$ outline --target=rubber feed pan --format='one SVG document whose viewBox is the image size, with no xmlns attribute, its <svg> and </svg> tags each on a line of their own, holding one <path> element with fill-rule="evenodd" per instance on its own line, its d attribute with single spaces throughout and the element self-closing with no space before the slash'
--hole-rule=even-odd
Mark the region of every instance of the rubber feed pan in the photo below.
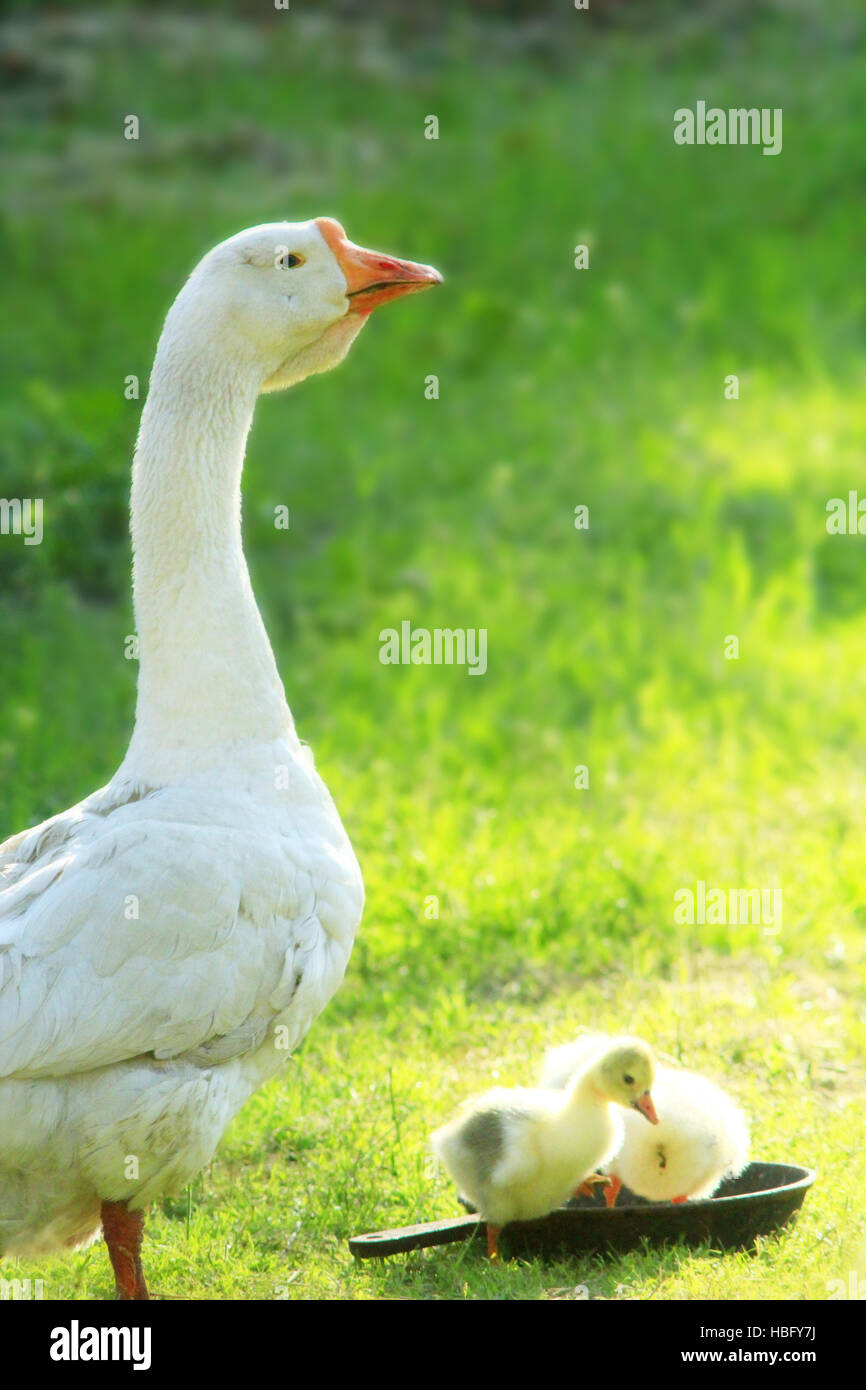
<svg viewBox="0 0 866 1390">
<path fill-rule="evenodd" d="M 680 1241 L 690 1245 L 705 1244 L 724 1249 L 750 1246 L 757 1237 L 779 1230 L 795 1216 L 816 1176 L 812 1170 L 794 1165 L 753 1162 L 736 1178 L 724 1181 L 712 1198 L 673 1204 L 646 1201 L 622 1187 L 615 1208 L 607 1209 L 600 1187 L 591 1197 L 579 1196 L 539 1220 L 512 1222 L 503 1229 L 498 1246 L 503 1257 L 604 1251 L 625 1252 L 647 1243 L 658 1244 Z M 484 1239 L 484 1225 L 471 1215 L 351 1237 L 348 1248 L 359 1258 L 378 1257 L 463 1240 Z"/>
</svg>

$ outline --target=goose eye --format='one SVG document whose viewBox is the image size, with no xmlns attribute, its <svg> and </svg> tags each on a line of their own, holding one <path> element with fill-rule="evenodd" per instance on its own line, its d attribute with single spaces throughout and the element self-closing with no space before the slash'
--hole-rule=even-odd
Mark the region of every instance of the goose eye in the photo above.
<svg viewBox="0 0 866 1390">
<path fill-rule="evenodd" d="M 281 268 L 292 268 L 304 264 L 304 258 L 296 253 L 288 253 L 281 256 L 280 263 Z"/>
<path fill-rule="evenodd" d="M 634 1079 L 631 1075 L 625 1074 L 623 1078 L 625 1084 L 629 1086 L 634 1085 Z"/>
</svg>

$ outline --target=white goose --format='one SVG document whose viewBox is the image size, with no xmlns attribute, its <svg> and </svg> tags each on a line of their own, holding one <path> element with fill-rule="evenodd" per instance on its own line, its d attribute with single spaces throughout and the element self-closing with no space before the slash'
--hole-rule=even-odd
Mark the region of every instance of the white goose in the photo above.
<svg viewBox="0 0 866 1390">
<path fill-rule="evenodd" d="M 146 1204 L 185 1185 L 212 1154 L 229 1119 L 300 1041 L 343 977 L 364 902 L 360 870 L 333 803 L 298 737 L 250 584 L 241 542 L 240 485 L 245 444 L 258 392 L 280 389 L 340 363 L 375 305 L 441 281 L 437 270 L 357 248 L 333 218 L 252 227 L 215 247 L 195 269 L 170 310 L 159 342 L 134 460 L 131 504 L 135 604 L 140 660 L 136 724 L 127 755 L 110 783 L 71 809 L 0 845 L 0 1254 L 34 1254 L 91 1240 L 103 1226 L 120 1298 L 147 1298 L 140 1254 Z"/>
</svg>

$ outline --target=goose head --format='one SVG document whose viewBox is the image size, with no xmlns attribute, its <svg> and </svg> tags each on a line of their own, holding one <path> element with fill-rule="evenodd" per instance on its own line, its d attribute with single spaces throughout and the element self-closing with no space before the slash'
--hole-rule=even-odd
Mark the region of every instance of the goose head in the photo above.
<svg viewBox="0 0 866 1390">
<path fill-rule="evenodd" d="M 659 1121 L 651 1095 L 651 1088 L 655 1078 L 655 1062 L 651 1049 L 641 1039 L 623 1038 L 614 1040 L 596 1064 L 594 1070 L 596 1083 L 599 1089 L 608 1099 L 628 1108 L 637 1109 L 649 1121 L 656 1125 Z"/>
<path fill-rule="evenodd" d="M 303 222 L 276 222 L 245 229 L 214 247 L 196 267 L 170 312 L 166 328 L 182 336 L 188 350 L 190 333 L 198 346 L 216 349 L 240 371 L 255 376 L 259 391 L 279 390 L 340 363 L 374 308 L 390 300 L 441 283 L 442 277 L 435 268 L 365 249 L 350 241 L 339 221 L 325 216 Z"/>
</svg>

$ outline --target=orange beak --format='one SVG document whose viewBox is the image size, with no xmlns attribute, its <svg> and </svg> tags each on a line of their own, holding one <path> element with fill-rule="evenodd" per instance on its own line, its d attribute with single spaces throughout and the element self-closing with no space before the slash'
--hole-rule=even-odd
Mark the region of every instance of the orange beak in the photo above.
<svg viewBox="0 0 866 1390">
<path fill-rule="evenodd" d="M 418 292 L 442 282 L 443 276 L 433 267 L 391 257 L 360 247 L 349 241 L 340 222 L 328 217 L 320 217 L 314 220 L 324 239 L 334 255 L 347 282 L 347 296 L 350 301 L 350 311 L 367 315 L 377 306 L 402 295 Z"/>
<path fill-rule="evenodd" d="M 639 1110 L 647 1119 L 651 1124 L 659 1124 L 659 1119 L 649 1090 L 647 1090 L 637 1099 L 633 1103 L 634 1107 Z"/>
</svg>

